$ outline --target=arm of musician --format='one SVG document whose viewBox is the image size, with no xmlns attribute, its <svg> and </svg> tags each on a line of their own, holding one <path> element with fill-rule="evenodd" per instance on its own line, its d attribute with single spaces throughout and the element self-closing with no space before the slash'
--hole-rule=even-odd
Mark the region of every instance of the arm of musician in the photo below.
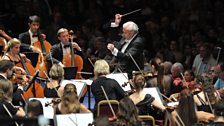
<svg viewBox="0 0 224 126">
<path fill-rule="evenodd" d="M 194 95 L 193 98 L 196 105 L 197 106 L 201 106 L 202 105 L 200 101 L 197 96 L 197 95 Z M 202 93 L 197 94 L 199 95 L 200 94 Z M 200 97 L 201 97 L 201 96 L 200 95 Z"/>
<path fill-rule="evenodd" d="M 31 45 L 29 48 L 31 49 L 29 50 L 32 50 L 34 52 L 41 53 L 41 50 L 40 49 L 36 47 Z"/>
<path fill-rule="evenodd" d="M 31 61 L 27 58 L 25 54 L 21 54 L 21 57 L 23 60 L 24 61 L 31 64 Z"/>
<path fill-rule="evenodd" d="M 5 31 L 0 29 L 0 35 L 1 35 L 8 41 L 12 39 L 9 35 L 5 33 Z"/>
<path fill-rule="evenodd" d="M 121 21 L 122 15 L 118 14 L 117 15 L 116 13 L 114 22 L 111 23 L 111 27 L 118 27 Z"/>
<path fill-rule="evenodd" d="M 214 120 L 215 117 L 214 114 L 202 111 L 197 111 L 196 114 L 199 122 L 200 121 L 205 122 L 210 122 L 208 121 Z"/>
<path fill-rule="evenodd" d="M 91 112 L 87 107 L 82 104 L 80 104 L 80 111 L 83 113 L 90 113 Z"/>
<path fill-rule="evenodd" d="M 162 111 L 163 111 L 167 108 L 165 106 L 160 103 L 156 100 L 154 100 L 151 104 Z"/>
<path fill-rule="evenodd" d="M 80 46 L 75 42 L 72 42 L 72 47 L 79 51 L 82 51 Z"/>
<path fill-rule="evenodd" d="M 13 67 L 14 71 L 21 71 L 21 74 L 26 74 L 25 70 L 23 68 L 16 66 Z"/>
<path fill-rule="evenodd" d="M 17 116 L 24 117 L 26 114 L 24 110 L 23 111 L 22 107 L 19 107 L 17 112 L 16 113 Z"/>
</svg>

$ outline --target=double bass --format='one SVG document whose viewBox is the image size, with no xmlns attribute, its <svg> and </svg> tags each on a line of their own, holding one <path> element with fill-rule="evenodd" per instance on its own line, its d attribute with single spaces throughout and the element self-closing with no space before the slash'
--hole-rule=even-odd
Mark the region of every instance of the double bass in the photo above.
<svg viewBox="0 0 224 126">
<path fill-rule="evenodd" d="M 46 72 L 47 74 L 47 69 L 46 65 L 45 56 L 49 53 L 52 46 L 51 45 L 47 40 L 46 42 L 46 36 L 38 31 L 38 35 L 39 41 L 34 42 L 33 46 L 37 48 L 41 51 L 39 54 L 38 61 L 36 66 L 35 69 L 40 71 L 39 76 L 43 78 L 46 78 L 46 75 L 43 73 Z"/>
</svg>

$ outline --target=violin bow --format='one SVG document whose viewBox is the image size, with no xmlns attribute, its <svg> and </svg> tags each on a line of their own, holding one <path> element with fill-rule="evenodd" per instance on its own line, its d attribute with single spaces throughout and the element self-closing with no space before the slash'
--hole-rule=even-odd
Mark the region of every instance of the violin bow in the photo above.
<svg viewBox="0 0 224 126">
<path fill-rule="evenodd" d="M 180 73 L 183 79 L 183 83 L 186 83 L 186 80 L 182 72 Z M 189 88 L 188 84 L 187 87 L 188 88 Z"/>
<path fill-rule="evenodd" d="M 93 68 L 94 68 L 94 65 L 90 58 L 88 58 L 89 61 Z"/>
<path fill-rule="evenodd" d="M 111 103 L 110 103 L 107 95 L 105 91 L 103 86 L 101 86 L 101 88 L 103 92 L 108 103 L 114 117 L 116 117 L 116 115 L 112 107 Z"/>
<path fill-rule="evenodd" d="M 6 111 L 10 117 L 11 118 L 13 119 L 13 117 L 9 110 L 8 109 L 5 105 L 4 103 L 3 106 Z M 19 126 L 19 124 L 15 121 L 16 126 Z"/>
<path fill-rule="evenodd" d="M 214 112 L 210 101 L 208 96 L 207 92 L 203 92 L 205 93 L 205 96 L 208 101 L 209 107 L 212 113 L 214 114 Z"/>
<path fill-rule="evenodd" d="M 174 117 L 174 119 L 178 126 L 185 126 L 185 125 L 182 119 L 181 118 L 176 110 L 176 113 L 177 115 Z M 177 119 L 179 119 L 179 121 Z M 180 123 L 179 122 L 180 121 Z M 181 123 L 181 124 L 180 124 Z"/>
<path fill-rule="evenodd" d="M 144 77 L 144 75 L 140 68 L 136 62 L 135 60 L 130 53 L 128 53 L 135 65 L 141 73 L 143 75 Z"/>
</svg>

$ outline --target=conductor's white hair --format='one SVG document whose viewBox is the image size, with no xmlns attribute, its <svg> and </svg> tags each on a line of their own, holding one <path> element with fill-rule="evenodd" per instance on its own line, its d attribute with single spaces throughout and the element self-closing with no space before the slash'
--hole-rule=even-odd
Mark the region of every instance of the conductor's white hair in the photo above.
<svg viewBox="0 0 224 126">
<path fill-rule="evenodd" d="M 139 29 L 136 23 L 132 22 L 133 21 L 129 21 L 123 24 L 123 28 L 125 28 L 129 31 L 133 31 L 137 32 Z"/>
</svg>

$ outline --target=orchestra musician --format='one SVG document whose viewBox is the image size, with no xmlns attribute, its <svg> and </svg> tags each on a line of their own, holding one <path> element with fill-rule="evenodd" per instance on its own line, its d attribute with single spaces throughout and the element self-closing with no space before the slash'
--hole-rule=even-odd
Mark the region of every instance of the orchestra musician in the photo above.
<svg viewBox="0 0 224 126">
<path fill-rule="evenodd" d="M 36 15 L 31 15 L 33 16 L 29 16 L 28 22 L 29 28 L 29 30 L 23 33 L 19 34 L 19 40 L 20 40 L 22 44 L 21 45 L 21 52 L 39 52 L 41 51 L 37 48 L 33 46 L 34 42 L 39 41 L 37 40 L 43 39 L 41 35 L 37 32 L 39 32 L 40 22 L 40 18 Z"/>
<path fill-rule="evenodd" d="M 113 122 L 114 125 L 119 126 L 142 126 L 142 124 L 138 117 L 138 110 L 133 101 L 128 97 L 123 97 L 125 98 L 121 99 L 118 107 L 117 119 L 116 122 Z"/>
<path fill-rule="evenodd" d="M 75 42 L 71 42 L 70 44 L 69 39 L 69 33 L 67 29 L 65 28 L 60 28 L 57 33 L 58 39 L 61 42 L 59 43 L 58 43 L 52 46 L 51 51 L 51 53 L 47 55 L 46 60 L 47 62 L 51 63 L 51 62 L 55 63 L 59 63 L 60 65 L 64 66 L 63 64 L 63 60 L 64 56 L 65 56 L 71 53 L 71 45 L 74 50 L 74 54 L 75 53 L 81 56 L 82 57 L 84 57 L 83 54 L 82 50 L 79 45 Z"/>
<path fill-rule="evenodd" d="M 21 61 L 21 58 L 23 58 L 22 60 L 24 60 L 26 62 L 31 63 L 31 61 L 27 58 L 26 57 L 24 54 L 20 54 L 20 49 L 21 43 L 18 39 L 14 38 L 9 41 L 8 42 L 8 48 L 6 53 L 3 57 L 3 59 L 6 59 L 11 61 L 15 64 L 20 63 Z"/>
<path fill-rule="evenodd" d="M 154 107 L 161 109 L 159 110 L 164 111 L 165 109 L 165 107 L 156 100 L 155 99 L 154 97 L 149 94 L 147 94 L 143 92 L 143 88 L 145 87 L 146 83 L 145 79 L 143 75 L 139 74 L 140 75 L 135 76 L 133 83 L 135 90 L 136 90 L 135 93 L 134 93 L 129 96 L 130 98 L 134 103 L 137 107 L 139 111 L 138 112 L 139 115 L 146 115 L 151 114 L 153 113 L 149 113 L 149 106 L 151 105 L 156 106 Z"/>
<path fill-rule="evenodd" d="M 142 69 L 144 68 L 144 59 L 143 52 L 144 44 L 142 39 L 140 36 L 138 31 L 139 29 L 136 23 L 132 22 L 133 21 L 129 21 L 123 24 L 123 31 L 121 40 L 117 43 L 113 43 L 109 42 L 109 43 L 107 46 L 107 47 L 111 52 L 113 54 L 113 58 L 111 62 L 109 62 L 114 64 L 114 61 L 118 61 L 118 63 L 115 68 L 115 72 L 117 67 L 121 69 L 121 71 L 128 73 L 128 77 L 131 78 L 132 78 L 132 71 L 137 70 L 139 71 L 138 67 L 136 65 L 132 60 L 131 56 L 134 58 L 138 66 Z M 114 27 L 116 29 L 119 25 L 121 21 L 123 15 L 117 14 L 115 16 L 115 22 L 110 23 L 110 27 Z"/>
<path fill-rule="evenodd" d="M 79 102 L 79 98 L 78 98 L 76 86 L 74 84 L 68 83 L 64 88 L 63 92 L 63 96 L 61 98 L 61 102 L 55 106 L 54 111 L 55 109 L 55 114 L 62 114 L 77 113 L 81 113 L 92 112 L 89 109 Z"/>
<path fill-rule="evenodd" d="M 12 103 L 13 87 L 12 83 L 9 80 L 5 79 L 0 81 L 0 114 L 1 112 L 0 116 L 1 118 L 6 117 L 10 118 L 11 116 L 15 117 L 13 116 L 24 117 L 25 115 L 25 114 L 24 110 L 20 107 L 15 107 Z M 6 123 L 1 123 L 1 125 L 12 125 L 16 123 L 14 121 L 10 121 Z"/>
<path fill-rule="evenodd" d="M 116 80 L 112 79 L 106 77 L 107 74 L 109 74 L 110 70 L 108 63 L 104 60 L 98 60 L 95 62 L 94 69 L 94 73 L 95 79 L 92 84 L 91 86 L 91 90 L 93 95 L 95 99 L 94 114 L 96 114 L 97 110 L 98 101 L 99 103 L 102 100 L 106 100 L 106 99 L 101 88 L 102 85 L 104 89 L 108 96 L 108 99 L 113 100 L 118 100 L 118 101 L 124 97 L 125 96 L 125 92 L 124 91 Z"/>
<path fill-rule="evenodd" d="M 3 60 L 5 59 L 1 60 L 0 61 L 0 80 L 10 80 L 14 77 L 13 76 L 14 71 L 19 71 L 23 70 L 21 71 L 25 72 L 24 70 L 20 68 L 15 66 L 14 63 L 8 60 Z M 23 94 L 23 85 L 17 84 L 13 84 L 13 99 L 12 101 L 14 105 L 21 105 L 20 103 L 21 101 L 24 105 L 24 102 L 22 98 L 21 99 L 21 94 Z"/>
<path fill-rule="evenodd" d="M 44 96 L 47 97 L 55 98 L 59 97 L 58 93 L 58 89 L 62 86 L 60 86 L 60 81 L 63 79 L 64 75 L 64 71 L 63 67 L 58 64 L 53 64 L 49 72 L 50 81 L 48 82 L 47 83 L 46 87 L 44 89 Z"/>
<path fill-rule="evenodd" d="M 194 100 L 193 97 L 193 93 L 188 89 L 183 89 L 180 94 L 179 103 L 179 104 L 175 110 L 171 112 L 172 120 L 172 126 L 178 126 L 178 123 L 182 125 L 189 126 L 190 126 L 197 123 L 201 121 L 206 122 L 210 121 L 208 120 L 213 120 L 214 116 L 213 114 L 207 112 L 201 111 L 196 111 L 195 106 Z"/>
</svg>

